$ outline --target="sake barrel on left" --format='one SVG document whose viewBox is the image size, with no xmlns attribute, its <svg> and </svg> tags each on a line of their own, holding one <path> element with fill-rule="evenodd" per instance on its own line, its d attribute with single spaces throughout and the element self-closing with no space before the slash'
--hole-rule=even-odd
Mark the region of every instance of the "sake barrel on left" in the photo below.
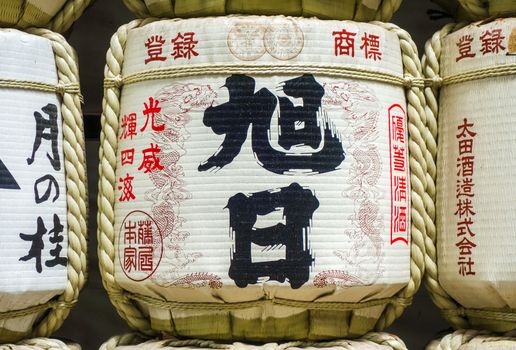
<svg viewBox="0 0 516 350">
<path fill-rule="evenodd" d="M 35 29 L 25 32 L 13 29 L 1 29 L 0 34 L 0 130 L 0 250 L 0 343 L 14 341 L 31 336 L 47 336 L 59 327 L 77 299 L 79 291 L 84 284 L 86 269 L 86 184 L 83 128 L 77 64 L 74 51 L 60 35 L 44 29 Z"/>
</svg>

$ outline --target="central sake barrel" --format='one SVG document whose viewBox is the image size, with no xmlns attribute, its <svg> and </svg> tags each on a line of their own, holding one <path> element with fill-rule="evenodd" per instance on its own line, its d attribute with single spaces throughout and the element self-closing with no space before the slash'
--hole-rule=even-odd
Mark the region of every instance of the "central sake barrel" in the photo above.
<svg viewBox="0 0 516 350">
<path fill-rule="evenodd" d="M 118 31 L 108 55 L 101 155 L 99 237 L 104 281 L 112 299 L 122 315 L 138 330 L 165 332 L 180 336 L 217 339 L 321 339 L 366 334 L 392 305 L 402 306 L 409 302 L 401 292 L 411 280 L 410 189 L 408 166 L 407 105 L 405 86 L 412 84 L 402 61 L 400 30 L 394 26 L 280 17 L 240 17 L 153 21 L 136 21 Z M 119 42 L 124 56 L 115 53 Z"/>
</svg>

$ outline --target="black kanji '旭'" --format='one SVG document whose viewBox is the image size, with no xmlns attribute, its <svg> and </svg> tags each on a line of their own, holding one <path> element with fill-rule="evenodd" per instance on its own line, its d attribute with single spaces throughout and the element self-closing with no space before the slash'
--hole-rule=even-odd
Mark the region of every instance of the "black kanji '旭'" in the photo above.
<svg viewBox="0 0 516 350">
<path fill-rule="evenodd" d="M 269 171 L 279 174 L 283 174 L 298 170 L 310 170 L 316 173 L 322 173 L 335 170 L 342 162 L 345 156 L 341 141 L 327 117 L 319 117 L 322 113 L 322 99 L 325 89 L 309 74 L 284 82 L 282 89 L 285 95 L 303 100 L 303 106 L 295 106 L 289 98 L 275 96 L 270 90 L 263 88 L 255 93 L 255 80 L 245 75 L 233 75 L 226 79 L 225 85 L 229 93 L 229 101 L 218 106 L 206 108 L 202 122 L 217 134 L 224 134 L 225 138 L 218 151 L 199 166 L 198 171 L 205 171 L 214 168 L 221 168 L 231 163 L 239 153 L 246 139 L 249 128 L 252 124 L 252 148 L 259 164 Z M 284 150 L 278 150 L 271 145 L 270 135 L 271 121 L 278 104 L 280 113 L 278 143 Z M 314 152 L 300 154 L 291 151 L 294 146 L 310 146 Z"/>
</svg>

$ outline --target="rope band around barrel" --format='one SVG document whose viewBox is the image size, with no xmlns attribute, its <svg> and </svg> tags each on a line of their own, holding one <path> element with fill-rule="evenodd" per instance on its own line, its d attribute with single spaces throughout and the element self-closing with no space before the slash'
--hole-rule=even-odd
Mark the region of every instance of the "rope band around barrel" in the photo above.
<svg viewBox="0 0 516 350">
<path fill-rule="evenodd" d="M 492 78 L 512 75 L 516 75 L 516 63 L 513 64 L 496 66 L 472 70 L 456 74 L 445 77 L 437 77 L 429 78 L 425 79 L 425 85 L 428 87 L 432 87 L 437 88 L 449 85 L 472 81 L 476 80 Z"/>
<path fill-rule="evenodd" d="M 9 79 L 0 79 L 0 88 L 22 89 L 27 90 L 31 90 L 35 91 L 56 93 L 60 95 L 69 94 L 78 94 L 82 103 L 83 99 L 80 90 L 80 85 L 77 83 L 60 83 L 54 84 L 39 82 L 25 80 Z"/>
<path fill-rule="evenodd" d="M 143 71 L 125 76 L 118 75 L 104 79 L 104 88 L 120 88 L 123 86 L 151 80 L 165 79 L 206 75 L 229 74 L 245 74 L 260 75 L 283 74 L 303 74 L 309 72 L 314 74 L 352 79 L 356 79 L 379 82 L 409 88 L 424 88 L 425 84 L 424 79 L 411 76 L 403 76 L 371 69 L 362 68 L 350 66 L 326 66 L 311 64 L 297 64 L 254 65 L 225 64 L 221 65 L 198 65 L 174 67 L 161 68 Z"/>
<path fill-rule="evenodd" d="M 75 300 L 70 302 L 60 301 L 54 301 L 43 304 L 33 306 L 20 310 L 14 310 L 10 311 L 0 312 L 0 320 L 4 320 L 32 315 L 48 310 L 53 309 L 55 310 L 60 309 L 70 309 L 78 302 Z"/>
<path fill-rule="evenodd" d="M 264 307 L 267 305 L 278 305 L 311 310 L 328 310 L 347 311 L 391 304 L 405 307 L 411 304 L 412 298 L 401 298 L 397 297 L 389 298 L 385 298 L 362 302 L 349 303 L 341 302 L 314 302 L 298 301 L 280 298 L 264 299 L 254 301 L 230 303 L 210 303 L 204 302 L 194 303 L 167 301 L 135 293 L 125 292 L 110 292 L 110 298 L 119 302 L 136 301 L 164 310 L 212 310 L 221 311 L 219 310 L 231 311 L 242 310 L 257 307 Z"/>
</svg>

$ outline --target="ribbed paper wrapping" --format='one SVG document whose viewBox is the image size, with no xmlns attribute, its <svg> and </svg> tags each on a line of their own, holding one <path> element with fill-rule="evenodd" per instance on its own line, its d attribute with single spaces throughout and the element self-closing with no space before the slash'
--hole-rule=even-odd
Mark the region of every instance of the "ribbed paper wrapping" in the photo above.
<svg viewBox="0 0 516 350">
<path fill-rule="evenodd" d="M 90 4 L 91 0 L 2 0 L 0 4 L 0 27 L 7 27 L 26 28 L 31 27 L 44 27 L 60 33 L 65 32 Z"/>
<path fill-rule="evenodd" d="M 0 252 L 0 341 L 13 341 L 32 334 L 46 336 L 55 330 L 66 316 L 77 297 L 78 291 L 84 282 L 86 225 L 84 145 L 75 54 L 60 35 L 44 30 L 34 30 L 28 33 L 12 29 L 2 29 L 0 33 L 1 50 L 0 55 L 0 123 L 2 134 L 0 141 L 0 222 L 2 226 Z"/>
<path fill-rule="evenodd" d="M 314 16 L 324 19 L 334 19 L 364 21 L 378 20 L 383 21 L 389 21 L 394 13 L 399 7 L 402 0 L 351 0 L 347 1 L 331 0 L 285 0 L 281 1 L 267 0 L 149 0 L 123 0 L 129 9 L 142 18 L 153 16 L 171 18 L 176 17 L 185 18 L 211 16 L 218 16 L 234 14 L 265 15 L 281 15 L 310 17 Z"/>
<path fill-rule="evenodd" d="M 516 30 L 516 18 L 493 20 L 486 24 L 474 24 L 453 32 L 453 25 L 447 26 L 428 43 L 424 70 L 428 77 L 443 84 L 441 89 L 427 90 L 428 96 L 440 94 L 438 108 L 429 109 L 428 118 L 439 115 L 437 191 L 437 224 L 436 255 L 430 257 L 427 267 L 430 289 L 436 302 L 443 310 L 445 316 L 457 327 L 471 326 L 499 331 L 508 331 L 516 327 L 516 260 L 513 253 L 515 248 L 514 213 L 513 156 L 512 146 L 515 142 L 513 116 L 516 98 L 516 48 L 514 44 Z M 426 249 L 434 255 L 435 249 Z"/>
<path fill-rule="evenodd" d="M 486 331 L 468 330 L 459 330 L 433 341 L 427 345 L 426 350 L 512 350 L 516 349 L 516 339 L 515 334 L 508 334 L 504 336 L 492 334 Z"/>
<path fill-rule="evenodd" d="M 169 339 L 165 340 L 152 339 L 150 340 L 136 334 L 128 334 L 114 337 L 110 339 L 100 347 L 100 350 L 124 350 L 138 349 L 145 350 L 168 349 L 181 349 L 190 350 L 203 349 L 252 350 L 405 350 L 407 349 L 402 340 L 393 335 L 385 333 L 369 333 L 359 339 L 351 340 L 339 340 L 327 342 L 313 342 L 309 343 L 299 342 L 283 343 L 279 344 L 275 343 L 270 343 L 263 345 L 252 345 L 243 343 L 223 344 L 208 341 L 186 340 L 182 341 Z"/>
<path fill-rule="evenodd" d="M 145 332 L 161 331 L 182 336 L 218 339 L 322 339 L 364 334 L 375 327 L 383 328 L 397 317 L 420 283 L 416 272 L 410 268 L 412 246 L 413 266 L 422 269 L 421 248 L 425 225 L 434 225 L 418 201 L 412 211 L 419 227 L 410 223 L 409 147 L 426 156 L 426 143 L 410 143 L 407 134 L 407 117 L 423 133 L 427 131 L 418 112 L 423 112 L 424 97 L 415 85 L 423 86 L 419 77 L 417 55 L 406 33 L 392 25 L 256 16 L 164 21 L 136 21 L 120 29 L 113 39 L 107 66 L 101 154 L 99 236 L 102 274 L 113 303 L 133 327 Z M 412 159 L 424 181 L 417 184 L 420 198 L 424 197 L 426 162 Z M 402 64 L 402 58 L 414 63 L 408 68 Z M 411 92 L 410 108 L 404 92 Z"/>
</svg>

